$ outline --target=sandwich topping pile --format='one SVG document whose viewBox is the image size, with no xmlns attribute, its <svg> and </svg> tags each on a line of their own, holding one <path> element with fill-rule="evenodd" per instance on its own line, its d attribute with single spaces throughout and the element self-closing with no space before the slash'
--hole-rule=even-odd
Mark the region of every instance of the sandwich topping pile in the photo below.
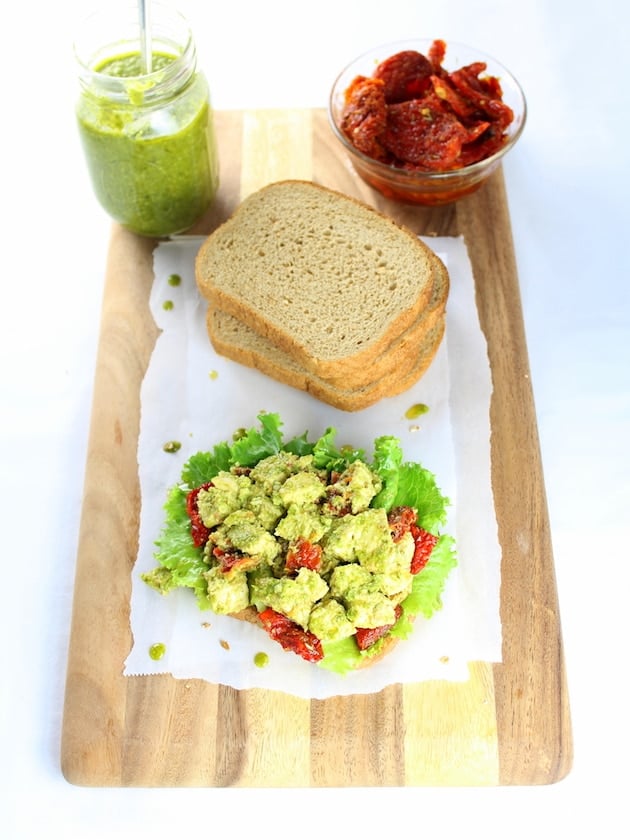
<svg viewBox="0 0 630 840">
<path fill-rule="evenodd" d="M 278 414 L 259 414 L 260 427 L 240 431 L 232 440 L 191 456 L 182 469 L 181 481 L 169 491 L 165 507 L 166 517 L 156 548 L 157 568 L 142 575 L 144 581 L 163 595 L 180 586 L 192 589 L 201 609 L 256 623 L 285 650 L 342 675 L 379 660 L 398 642 L 411 634 L 413 619 L 420 614 L 428 618 L 441 607 L 441 598 L 447 577 L 457 562 L 453 537 L 440 532 L 446 522 L 448 501 L 436 484 L 434 475 L 417 463 L 404 463 L 399 441 L 387 435 L 376 439 L 371 463 L 362 451 L 336 445 L 333 427 L 312 443 L 306 433 L 285 442 Z"/>
<path fill-rule="evenodd" d="M 430 366 L 444 334 L 449 281 L 447 269 L 437 256 L 412 232 L 372 208 L 345 195 L 306 181 L 289 180 L 270 184 L 245 199 L 230 218 L 204 241 L 195 260 L 196 285 L 208 304 L 207 329 L 214 350 L 228 358 L 257 369 L 279 381 L 302 390 L 343 411 L 357 411 L 409 389 Z"/>
</svg>

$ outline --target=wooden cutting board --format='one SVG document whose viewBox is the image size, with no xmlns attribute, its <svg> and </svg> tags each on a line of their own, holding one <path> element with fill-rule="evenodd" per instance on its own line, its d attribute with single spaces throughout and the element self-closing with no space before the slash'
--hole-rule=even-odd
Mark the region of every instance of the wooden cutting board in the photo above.
<svg viewBox="0 0 630 840">
<path fill-rule="evenodd" d="M 502 664 L 472 663 L 467 683 L 434 682 L 390 686 L 377 694 L 310 701 L 260 689 L 242 691 L 197 680 L 176 680 L 168 676 L 124 677 L 121 669 L 132 644 L 129 622 L 131 575 L 137 548 L 140 498 L 136 463 L 140 385 L 158 333 L 148 308 L 154 244 L 113 226 L 106 276 L 78 552 L 61 749 L 61 769 L 71 783 L 94 786 L 314 786 L 531 785 L 560 781 L 572 767 L 572 742 L 551 541 L 518 284 L 503 177 L 500 170 L 482 190 L 454 206 L 430 209 L 398 205 L 383 199 L 357 178 L 336 146 L 323 111 L 227 112 L 216 114 L 222 182 L 217 202 L 195 232 L 207 233 L 228 216 L 244 196 L 270 181 L 305 177 L 369 202 L 423 235 L 464 235 L 473 267 L 481 325 L 487 338 L 494 388 L 491 410 L 492 481 L 502 554 L 501 612 L 504 638 Z"/>
</svg>

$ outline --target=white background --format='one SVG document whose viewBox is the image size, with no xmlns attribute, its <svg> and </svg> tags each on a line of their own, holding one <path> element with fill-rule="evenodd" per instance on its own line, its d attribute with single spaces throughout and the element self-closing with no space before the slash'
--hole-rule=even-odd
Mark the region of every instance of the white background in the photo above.
<svg viewBox="0 0 630 840">
<path fill-rule="evenodd" d="M 268 106 L 323 106 L 336 71 L 356 54 L 382 42 L 416 36 L 471 43 L 505 63 L 523 83 L 530 109 L 526 131 L 505 166 L 550 511 L 571 700 L 575 749 L 574 768 L 564 782 L 540 788 L 259 791 L 255 790 L 101 790 L 70 787 L 59 770 L 60 731 L 76 550 L 109 222 L 93 198 L 75 131 L 73 107 L 76 92 L 71 49 L 72 33 L 85 5 L 78 0 L 30 1 L 3 10 L 1 111 L 2 301 L 0 308 L 3 581 L 1 715 L 0 836 L 9 840 L 56 834 L 65 838 L 172 838 L 228 832 L 308 837 L 315 823 L 331 837 L 367 838 L 389 836 L 569 837 L 580 831 L 602 839 L 627 837 L 628 727 L 625 687 L 628 664 L 628 538 L 630 394 L 630 265 L 628 244 L 630 17 L 624 0 L 528 0 L 436 0 L 432 2 L 315 0 L 311 3 L 178 0 L 192 25 L 216 109 Z"/>
</svg>

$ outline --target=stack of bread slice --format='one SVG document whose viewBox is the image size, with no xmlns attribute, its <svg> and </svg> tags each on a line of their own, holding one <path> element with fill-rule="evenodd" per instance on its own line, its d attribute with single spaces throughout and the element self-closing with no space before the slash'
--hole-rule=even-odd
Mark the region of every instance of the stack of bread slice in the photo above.
<svg viewBox="0 0 630 840">
<path fill-rule="evenodd" d="M 208 303 L 207 328 L 213 347 L 219 353 L 345 411 L 357 411 L 409 389 L 428 369 L 443 338 L 450 276 L 441 260 L 411 231 L 362 202 L 311 182 L 290 180 L 270 184 L 246 198 L 229 218 L 204 241 L 195 260 L 197 288 Z"/>
</svg>

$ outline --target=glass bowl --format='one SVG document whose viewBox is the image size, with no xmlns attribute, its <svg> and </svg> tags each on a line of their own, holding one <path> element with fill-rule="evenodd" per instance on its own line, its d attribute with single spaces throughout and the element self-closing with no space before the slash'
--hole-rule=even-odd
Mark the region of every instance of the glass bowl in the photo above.
<svg viewBox="0 0 630 840">
<path fill-rule="evenodd" d="M 338 76 L 331 89 L 328 106 L 328 118 L 333 132 L 359 176 L 387 198 L 407 203 L 433 206 L 451 203 L 477 190 L 499 166 L 504 157 L 515 145 L 524 130 L 527 110 L 525 97 L 519 83 L 506 68 L 494 59 L 471 47 L 459 43 L 447 42 L 443 67 L 450 72 L 474 62 L 484 62 L 487 66 L 483 74 L 498 77 L 502 90 L 503 100 L 513 111 L 515 117 L 506 130 L 506 140 L 499 150 L 487 158 L 464 167 L 447 171 L 412 171 L 384 163 L 369 157 L 356 149 L 339 127 L 344 103 L 345 91 L 356 76 L 371 76 L 380 62 L 402 51 L 414 50 L 427 56 L 434 39 L 417 39 L 390 43 L 371 49 L 352 61 Z"/>
</svg>

